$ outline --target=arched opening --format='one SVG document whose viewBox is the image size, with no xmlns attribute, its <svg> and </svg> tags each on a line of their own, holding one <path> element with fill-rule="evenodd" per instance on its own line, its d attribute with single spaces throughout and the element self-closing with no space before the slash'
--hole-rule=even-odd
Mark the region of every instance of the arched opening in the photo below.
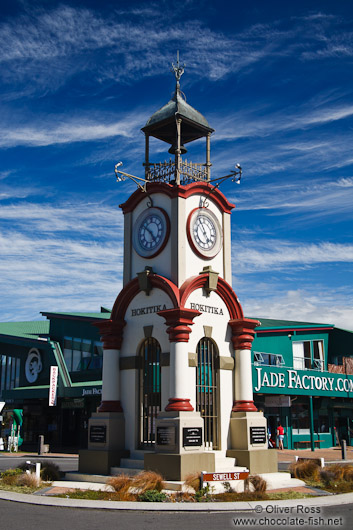
<svg viewBox="0 0 353 530">
<path fill-rule="evenodd" d="M 218 370 L 219 362 L 219 355 L 217 346 L 212 339 L 204 337 L 199 342 L 197 346 L 196 403 L 196 410 L 200 412 L 201 416 L 204 420 L 204 437 L 205 449 L 212 450 L 220 449 L 219 424 L 219 388 L 218 390 L 219 376 Z"/>
<path fill-rule="evenodd" d="M 140 362 L 139 381 L 139 448 L 150 448 L 154 446 L 155 442 L 155 426 L 156 418 L 161 409 L 161 376 L 160 357 L 161 349 L 158 341 L 152 337 L 149 337 L 144 340 L 140 348 L 139 353 Z"/>
</svg>

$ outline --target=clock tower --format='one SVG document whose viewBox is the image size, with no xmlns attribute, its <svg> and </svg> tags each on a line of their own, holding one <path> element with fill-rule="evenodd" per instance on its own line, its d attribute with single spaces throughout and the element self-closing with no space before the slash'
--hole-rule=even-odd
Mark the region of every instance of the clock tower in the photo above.
<svg viewBox="0 0 353 530">
<path fill-rule="evenodd" d="M 268 452 L 266 420 L 254 405 L 251 369 L 251 347 L 258 321 L 245 318 L 240 304 L 231 286 L 231 238 L 230 217 L 233 206 L 219 189 L 220 182 L 229 178 L 239 181 L 241 173 L 240 165 L 226 177 L 211 178 L 210 140 L 213 130 L 204 116 L 188 104 L 180 89 L 180 78 L 184 71 L 178 59 L 173 69 L 176 80 L 175 93 L 171 100 L 153 115 L 142 129 L 145 136 L 144 177 L 138 177 L 122 171 L 120 162 L 114 167 L 118 182 L 129 179 L 137 184 L 137 190 L 120 206 L 124 214 L 124 265 L 123 288 L 117 297 L 109 320 L 98 322 L 104 348 L 103 363 L 102 403 L 89 422 L 90 433 L 106 433 L 89 439 L 88 450 L 80 452 L 80 471 L 107 473 L 125 457 L 143 462 L 144 468 L 157 470 L 169 480 L 183 480 L 188 473 L 201 470 L 216 471 L 235 466 L 248 467 L 252 473 L 276 471 L 275 455 Z M 150 137 L 156 138 L 169 146 L 170 161 L 156 162 L 150 160 Z M 205 159 L 203 163 L 194 163 L 185 158 L 187 144 L 198 139 L 205 139 Z"/>
</svg>

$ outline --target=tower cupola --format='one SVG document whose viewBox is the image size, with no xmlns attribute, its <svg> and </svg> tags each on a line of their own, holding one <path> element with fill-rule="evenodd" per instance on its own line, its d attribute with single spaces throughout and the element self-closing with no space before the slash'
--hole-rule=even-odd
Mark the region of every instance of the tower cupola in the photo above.
<svg viewBox="0 0 353 530">
<path fill-rule="evenodd" d="M 184 184 L 194 181 L 210 181 L 210 138 L 214 130 L 210 126 L 206 118 L 199 112 L 186 102 L 186 98 L 180 89 L 180 79 L 185 69 L 180 65 L 178 52 L 176 65 L 172 64 L 172 70 L 175 74 L 176 82 L 175 92 L 171 100 L 151 116 L 142 130 L 145 135 L 145 179 L 151 181 L 158 181 L 162 180 L 177 185 Z M 149 140 L 151 136 L 170 145 L 168 152 L 176 157 L 173 160 L 151 164 L 149 154 Z M 196 164 L 181 158 L 187 151 L 186 144 L 204 137 L 206 141 L 206 159 L 204 164 Z"/>
</svg>

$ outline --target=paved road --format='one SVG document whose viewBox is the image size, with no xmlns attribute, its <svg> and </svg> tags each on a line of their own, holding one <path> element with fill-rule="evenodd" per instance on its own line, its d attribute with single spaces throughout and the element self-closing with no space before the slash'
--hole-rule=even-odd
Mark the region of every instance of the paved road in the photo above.
<svg viewBox="0 0 353 530">
<path fill-rule="evenodd" d="M 347 530 L 352 528 L 351 522 L 353 517 L 353 505 L 332 506 L 321 508 L 317 513 L 298 513 L 296 508 L 291 508 L 292 513 L 276 513 L 276 504 L 269 512 L 260 514 L 240 512 L 210 513 L 144 512 L 128 512 L 124 511 L 70 508 L 24 504 L 0 500 L 1 527 L 7 530 L 17 530 L 21 528 L 28 530 L 35 530 L 46 528 L 53 530 L 63 530 L 69 528 L 75 528 L 75 530 L 96 530 L 102 528 L 109 530 L 192 530 L 200 529 L 223 530 L 238 528 L 261 528 L 265 527 L 280 528 L 296 528 L 305 530 L 315 528 L 328 528 L 336 525 L 337 529 Z M 291 523 L 289 519 L 297 518 L 297 524 Z M 305 520 L 306 524 L 301 524 L 301 519 Z M 277 519 L 281 520 L 279 524 L 275 524 Z"/>
<path fill-rule="evenodd" d="M 60 457 L 50 456 L 41 457 L 37 455 L 17 456 L 8 455 L 0 454 L 0 472 L 10 468 L 15 468 L 28 460 L 34 463 L 41 461 L 48 461 L 53 462 L 60 467 L 59 468 L 62 472 L 77 471 L 78 469 L 78 457 Z"/>
</svg>

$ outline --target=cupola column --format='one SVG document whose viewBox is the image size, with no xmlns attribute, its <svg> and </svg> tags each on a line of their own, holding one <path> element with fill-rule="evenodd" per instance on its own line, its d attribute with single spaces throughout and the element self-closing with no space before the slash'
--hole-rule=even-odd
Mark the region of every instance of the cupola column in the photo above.
<svg viewBox="0 0 353 530">
<path fill-rule="evenodd" d="M 206 137 L 206 165 L 207 181 L 211 180 L 210 179 L 210 175 L 211 171 L 210 169 L 212 164 L 211 165 L 210 158 L 210 145 L 211 133 L 209 132 Z"/>
<path fill-rule="evenodd" d="M 188 350 L 187 345 L 191 331 L 190 325 L 193 325 L 193 319 L 201 314 L 198 310 L 182 309 L 177 308 L 158 312 L 158 315 L 162 316 L 166 320 L 165 324 L 168 326 L 167 331 L 171 345 L 170 356 L 170 381 L 169 390 L 170 394 L 169 403 L 165 410 L 168 411 L 193 411 L 194 409 L 190 402 L 191 398 L 190 389 L 193 391 L 194 386 L 189 383 L 188 378 Z"/>
<path fill-rule="evenodd" d="M 180 185 L 180 168 L 181 156 L 180 158 L 181 152 L 181 125 L 182 121 L 179 117 L 176 120 L 176 140 L 175 161 L 175 180 L 176 185 Z"/>
<path fill-rule="evenodd" d="M 144 162 L 145 170 L 145 177 L 147 181 L 149 177 L 149 136 L 146 132 L 145 134 L 145 164 Z"/>
</svg>

